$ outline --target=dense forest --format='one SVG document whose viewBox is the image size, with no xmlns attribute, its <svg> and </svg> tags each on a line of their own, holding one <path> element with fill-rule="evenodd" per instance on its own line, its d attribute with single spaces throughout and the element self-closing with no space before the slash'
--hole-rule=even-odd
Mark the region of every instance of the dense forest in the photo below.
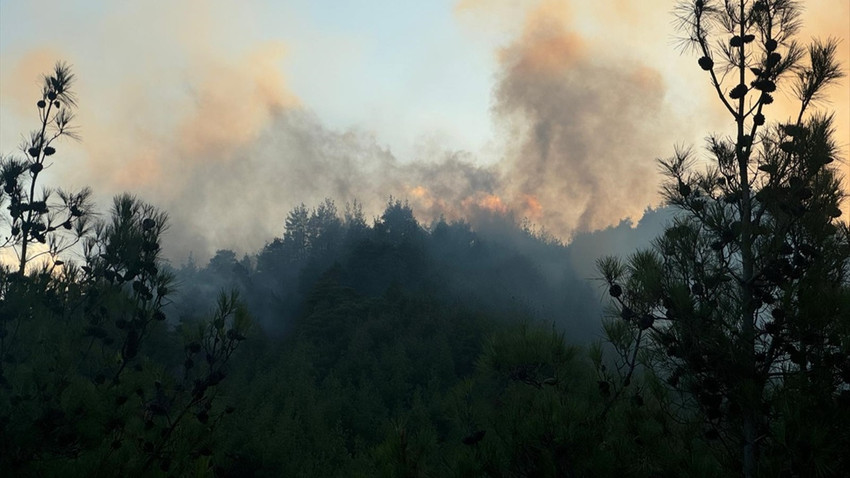
<svg viewBox="0 0 850 478">
<path fill-rule="evenodd" d="M 389 198 L 380 216 L 368 218 L 357 200 L 341 208 L 332 200 L 294 207 L 280 222 L 280 235 L 252 254 L 220 249 L 209 261 L 172 264 L 162 257 L 170 223 L 166 212 L 129 193 L 117 196 L 108 212 L 98 214 L 89 189 L 70 191 L 42 187 L 63 139 L 74 138 L 74 74 L 63 62 L 46 75 L 37 102 L 38 122 L 19 155 L 3 156 L 0 171 L 3 251 L 15 260 L 0 267 L 0 472 L 3 476 L 572 477 L 627 476 L 751 477 L 844 476 L 850 461 L 850 225 L 841 221 L 840 155 L 830 114 L 814 109 L 824 89 L 841 78 L 834 39 L 804 47 L 796 42 L 797 4 L 786 1 L 695 2 L 679 4 L 676 16 L 722 105 L 734 120 L 735 132 L 709 136 L 704 153 L 682 148 L 660 163 L 668 178 L 661 188 L 668 207 L 645 216 L 658 237 L 648 243 L 646 229 L 623 227 L 576 236 L 567 244 L 509 215 L 497 212 L 471 222 L 420 219 L 403 199 Z M 800 103 L 797 118 L 769 123 L 765 117 L 780 85 Z M 590 278 L 586 245 L 631 245 L 631 254 L 599 258 Z"/>
</svg>

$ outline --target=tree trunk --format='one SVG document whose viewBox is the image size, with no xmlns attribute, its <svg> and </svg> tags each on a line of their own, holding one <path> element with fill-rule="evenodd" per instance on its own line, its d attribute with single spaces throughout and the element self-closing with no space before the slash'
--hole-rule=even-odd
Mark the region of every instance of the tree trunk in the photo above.
<svg viewBox="0 0 850 478">
<path fill-rule="evenodd" d="M 742 426 L 743 444 L 742 469 L 744 477 L 751 478 L 755 474 L 757 458 L 757 428 L 761 388 L 756 377 L 755 362 L 755 310 L 753 296 L 754 263 L 752 237 L 752 211 L 751 192 L 749 184 L 748 164 L 753 140 L 745 141 L 745 121 L 746 95 L 742 95 L 738 100 L 736 121 L 737 131 L 736 155 L 738 160 L 740 187 L 741 245 L 742 276 L 741 281 L 742 315 L 742 334 L 743 346 L 742 369 L 744 377 L 742 395 L 743 422 Z M 742 42 L 739 48 L 739 84 L 746 85 L 746 57 L 745 52 L 746 44 Z M 745 1 L 740 0 L 739 36 L 743 38 L 746 34 Z"/>
</svg>

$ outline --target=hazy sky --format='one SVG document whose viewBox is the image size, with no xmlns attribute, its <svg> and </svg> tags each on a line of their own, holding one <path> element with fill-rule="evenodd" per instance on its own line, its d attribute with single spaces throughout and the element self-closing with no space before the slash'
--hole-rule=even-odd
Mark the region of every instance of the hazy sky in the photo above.
<svg viewBox="0 0 850 478">
<path fill-rule="evenodd" d="M 0 0 L 0 152 L 15 151 L 22 134 L 35 126 L 39 76 L 60 59 L 73 65 L 78 81 L 80 143 L 61 145 L 51 176 L 56 186 L 93 186 L 105 211 L 110 196 L 128 190 L 169 211 L 174 221 L 166 250 L 179 261 L 190 251 L 202 257 L 221 247 L 251 252 L 281 232 L 285 213 L 301 201 L 310 206 L 329 196 L 341 206 L 356 197 L 375 215 L 390 194 L 409 199 L 420 214 L 460 217 L 484 208 L 515 212 L 563 237 L 639 218 L 646 207 L 657 204 L 658 177 L 654 158 L 671 154 L 674 144 L 699 143 L 708 131 L 729 131 L 731 123 L 717 104 L 694 58 L 676 50 L 670 1 L 572 0 L 196 1 Z M 814 35 L 842 37 L 841 59 L 850 65 L 850 0 L 806 1 L 804 40 Z M 850 138 L 850 89 L 846 80 L 829 97 L 838 116 L 839 140 L 846 153 Z M 791 113 L 776 106 L 773 119 L 784 119 Z"/>
</svg>

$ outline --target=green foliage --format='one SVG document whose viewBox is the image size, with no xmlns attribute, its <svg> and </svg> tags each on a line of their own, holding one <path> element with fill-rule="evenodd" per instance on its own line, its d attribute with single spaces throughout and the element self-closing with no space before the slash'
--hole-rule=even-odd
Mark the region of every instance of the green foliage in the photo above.
<svg viewBox="0 0 850 478">
<path fill-rule="evenodd" d="M 392 461 L 404 455 L 412 467 L 420 448 L 436 441 L 452 423 L 440 416 L 442 398 L 461 376 L 472 371 L 487 324 L 480 318 L 460 308 L 451 307 L 428 295 L 410 294 L 395 286 L 379 297 L 366 297 L 337 281 L 342 272 L 337 267 L 324 275 L 309 294 L 305 308 L 288 338 L 281 343 L 266 341 L 262 348 L 249 351 L 242 359 L 226 389 L 243 403 L 243 416 L 230 431 L 228 447 L 232 460 L 227 473 L 242 476 L 252 470 L 262 476 L 373 476 L 383 469 L 388 476 L 395 476 L 405 466 Z"/>
<path fill-rule="evenodd" d="M 11 476 L 128 476 L 211 475 L 216 437 L 212 432 L 234 409 L 221 403 L 219 389 L 232 354 L 243 340 L 250 321 L 236 295 L 221 295 L 213 320 L 174 327 L 167 324 L 166 308 L 174 291 L 173 276 L 164 270 L 160 253 L 161 234 L 167 229 L 167 215 L 128 194 L 116 197 L 109 219 L 88 225 L 88 189 L 76 195 L 57 193 L 64 202 L 58 206 L 45 202 L 33 202 L 35 185 L 46 157 L 53 155 L 52 140 L 71 134 L 68 125 L 73 98 L 68 88 L 72 77 L 66 66 L 58 65 L 53 75 L 45 78 L 44 99 L 38 103 L 42 127 L 30 142 L 28 163 L 11 158 L 3 161 L 4 192 L 10 196 L 9 244 L 18 247 L 20 262 L 16 271 L 0 266 L 0 470 Z M 83 241 L 84 265 L 79 266 L 60 255 L 67 246 Z M 51 260 L 33 268 L 34 242 L 47 243 Z M 76 229 L 70 244 L 55 238 L 61 229 Z"/>
<path fill-rule="evenodd" d="M 2 468 L 27 476 L 66 474 L 69 466 L 80 476 L 120 473 L 135 475 L 170 471 L 183 473 L 208 460 L 212 445 L 210 431 L 227 413 L 215 400 L 216 390 L 225 375 L 230 356 L 242 340 L 249 321 L 236 296 L 222 296 L 213 320 L 185 333 L 185 359 L 180 373 L 173 372 L 173 366 L 159 360 L 178 337 L 166 328 L 163 307 L 170 293 L 170 277 L 158 269 L 159 234 L 165 227 L 163 214 L 128 196 L 117 198 L 111 222 L 97 227 L 98 234 L 88 242 L 90 258 L 82 269 L 68 268 L 61 275 L 47 271 L 25 277 L 5 270 L 1 278 L 3 294 L 0 306 L 5 333 L 2 344 L 4 388 L 0 398 L 0 422 L 2 426 Z"/>
<path fill-rule="evenodd" d="M 699 62 L 737 126 L 734 136 L 710 136 L 707 148 L 712 167 L 696 173 L 696 152 L 681 149 L 661 164 L 669 178 L 662 191 L 682 213 L 648 249 L 597 263 L 611 299 L 610 318 L 602 327 L 609 342 L 584 348 L 574 345 L 578 331 L 539 324 L 540 317 L 595 315 L 574 305 L 589 289 L 558 268 L 569 259 L 566 246 L 526 225 L 488 236 L 464 223 L 421 225 L 407 203 L 390 198 L 382 215 L 369 225 L 356 201 L 342 216 L 330 199 L 312 209 L 300 204 L 284 219 L 285 231 L 254 257 L 220 249 L 204 268 L 193 264 L 173 273 L 161 259 L 161 241 L 169 223 L 166 214 L 130 195 L 118 196 L 106 221 L 89 220 L 88 193 L 34 192 L 57 138 L 71 135 L 72 74 L 61 64 L 46 79 L 39 107 L 41 128 L 28 138 L 24 158 L 4 157 L 0 169 L 9 230 L 4 243 L 18 252 L 17 271 L 0 267 L 0 471 L 17 476 L 277 476 L 496 477 L 705 476 L 835 476 L 848 465 L 850 379 L 850 228 L 839 221 L 841 203 L 832 117 L 809 109 L 841 74 L 835 62 L 835 41 L 815 42 L 807 51 L 793 41 L 798 17 L 795 1 L 683 2 L 677 11 Z M 788 80 L 802 107 L 796 121 L 767 125 L 764 111 Z M 73 264 L 62 251 L 81 243 L 83 265 Z M 248 312 L 263 319 L 253 330 Z M 252 348 L 235 353 L 250 337 Z M 39 253 L 52 260 L 33 263 Z"/>
<path fill-rule="evenodd" d="M 847 465 L 841 450 L 848 448 L 846 406 L 850 376 L 841 373 L 848 359 L 850 245 L 846 225 L 838 221 L 842 193 L 834 163 L 838 153 L 830 114 L 809 111 L 825 89 L 843 75 L 835 59 L 836 41 L 814 42 L 807 52 L 792 39 L 799 23 L 797 2 L 765 1 L 708 2 L 681 2 L 677 11 L 688 42 L 703 55 L 698 64 L 707 72 L 720 99 L 735 121 L 737 131 L 732 137 L 710 136 L 707 143 L 709 169 L 694 173 L 695 152 L 681 149 L 661 164 L 669 179 L 663 190 L 668 202 L 682 213 L 655 242 L 652 250 L 636 252 L 626 264 L 612 258 L 601 261 L 598 267 L 612 298 L 612 316 L 605 329 L 615 355 L 618 382 L 612 399 L 621 396 L 637 368 L 643 367 L 649 379 L 666 382 L 676 399 L 667 407 L 673 415 L 704 429 L 704 445 L 729 472 L 743 472 L 744 476 L 777 476 L 785 473 L 833 476 Z M 791 122 L 767 125 L 764 113 L 778 87 L 787 82 L 800 103 L 799 115 Z M 714 43 L 711 38 L 729 33 L 731 39 Z M 801 419 L 808 416 L 805 432 Z"/>
</svg>

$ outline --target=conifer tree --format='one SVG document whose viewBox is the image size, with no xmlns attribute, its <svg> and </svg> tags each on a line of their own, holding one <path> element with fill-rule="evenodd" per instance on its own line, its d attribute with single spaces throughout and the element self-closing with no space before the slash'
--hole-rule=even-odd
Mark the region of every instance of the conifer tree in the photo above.
<svg viewBox="0 0 850 478">
<path fill-rule="evenodd" d="M 799 27 L 800 4 L 791 0 L 687 0 L 677 6 L 676 13 L 686 46 L 697 52 L 699 67 L 704 70 L 719 102 L 735 122 L 733 132 L 710 135 L 704 157 L 689 149 L 677 149 L 673 156 L 660 162 L 668 178 L 662 193 L 681 213 L 649 250 L 637 252 L 626 261 L 608 257 L 598 263 L 618 317 L 606 324 L 609 339 L 620 353 L 624 388 L 641 363 L 671 386 L 678 417 L 700 421 L 721 465 L 746 477 L 790 474 L 832 476 L 847 464 L 842 451 L 848 448 L 848 387 L 850 383 L 850 250 L 848 226 L 840 221 L 842 193 L 836 165 L 839 153 L 831 114 L 814 109 L 827 88 L 843 76 L 836 59 L 837 40 L 817 41 L 804 48 L 794 39 Z M 793 96 L 800 105 L 795 117 L 767 120 L 776 95 Z M 699 172 L 695 166 L 705 159 L 709 166 Z"/>
<path fill-rule="evenodd" d="M 41 97 L 36 103 L 39 121 L 38 127 L 26 137 L 21 147 L 23 158 L 11 155 L 0 159 L 0 204 L 8 200 L 8 213 L 9 230 L 0 244 L 5 247 L 14 246 L 18 261 L 18 273 L 24 274 L 29 263 L 37 257 L 48 253 L 55 261 L 59 254 L 81 240 L 87 231 L 86 214 L 91 206 L 89 200 L 91 192 L 87 187 L 74 193 L 45 188 L 39 196 L 37 189 L 41 175 L 52 163 L 56 142 L 63 137 L 77 139 L 73 126 L 76 97 L 71 88 L 75 78 L 68 65 L 64 63 L 56 63 L 52 73 L 44 76 Z M 35 243 L 44 244 L 44 248 L 35 253 L 32 248 Z M 60 201 L 53 201 L 55 195 Z"/>
<path fill-rule="evenodd" d="M 3 245 L 14 247 L 20 259 L 14 268 L 0 263 L 0 472 L 7 476 L 147 476 L 161 472 L 182 475 L 212 471 L 213 428 L 235 408 L 221 404 L 219 385 L 225 379 L 232 354 L 245 339 L 250 317 L 235 293 L 221 294 L 210 319 L 167 327 L 166 308 L 173 294 L 173 278 L 164 268 L 161 252 L 161 235 L 167 228 L 167 214 L 128 194 L 117 196 L 109 218 L 87 225 L 89 189 L 75 194 L 57 192 L 60 202 L 51 202 L 52 190 L 36 196 L 37 183 L 54 152 L 53 142 L 62 136 L 75 136 L 69 127 L 74 98 L 69 88 L 73 78 L 69 68 L 60 62 L 46 79 L 38 106 L 41 125 L 23 145 L 27 158 L 6 157 L 1 162 L 3 196 L 8 202 L 10 232 Z M 84 263 L 80 266 L 62 259 L 64 250 L 81 241 Z M 52 257 L 37 268 L 29 265 L 42 253 Z M 34 249 L 35 243 L 45 244 L 46 248 Z"/>
</svg>

